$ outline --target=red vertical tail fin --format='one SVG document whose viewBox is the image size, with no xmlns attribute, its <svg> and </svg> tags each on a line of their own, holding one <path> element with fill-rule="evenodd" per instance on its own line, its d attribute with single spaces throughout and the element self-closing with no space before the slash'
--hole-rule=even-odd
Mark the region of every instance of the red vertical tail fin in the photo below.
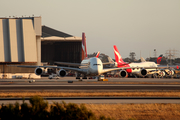
<svg viewBox="0 0 180 120">
<path fill-rule="evenodd" d="M 163 56 L 164 55 L 160 55 L 157 59 L 156 61 L 158 65 L 159 63 L 160 65 L 161 60 Z"/>
<path fill-rule="evenodd" d="M 118 65 L 121 65 L 126 64 L 123 60 L 116 46 L 117 45 L 114 45 L 114 49 L 115 59 Z"/>
<path fill-rule="evenodd" d="M 82 33 L 82 60 L 86 58 L 87 58 L 87 53 L 86 42 L 86 38 L 85 33 Z"/>
<path fill-rule="evenodd" d="M 96 58 L 98 58 L 100 54 L 99 50 L 96 54 Z"/>
</svg>

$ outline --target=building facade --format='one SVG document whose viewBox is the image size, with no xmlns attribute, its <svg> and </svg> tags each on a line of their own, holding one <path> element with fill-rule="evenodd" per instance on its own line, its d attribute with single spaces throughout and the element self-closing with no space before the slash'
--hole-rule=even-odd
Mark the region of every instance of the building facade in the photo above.
<svg viewBox="0 0 180 120">
<path fill-rule="evenodd" d="M 0 18 L 0 78 L 16 78 L 16 76 L 20 76 L 23 78 L 40 78 L 40 76 L 35 75 L 34 70 L 36 69 L 32 68 L 23 68 L 11 66 L 6 66 L 9 65 L 42 65 L 42 62 L 46 62 L 50 64 L 54 64 L 54 61 L 73 62 L 80 62 L 81 58 L 81 44 L 82 38 L 76 37 L 73 36 L 53 29 L 46 26 L 42 26 L 41 23 L 41 17 L 26 17 L 24 18 Z"/>
</svg>

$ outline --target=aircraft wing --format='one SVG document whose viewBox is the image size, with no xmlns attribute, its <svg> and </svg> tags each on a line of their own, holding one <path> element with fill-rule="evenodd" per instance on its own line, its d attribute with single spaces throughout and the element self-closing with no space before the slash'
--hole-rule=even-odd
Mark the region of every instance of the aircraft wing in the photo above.
<svg viewBox="0 0 180 120">
<path fill-rule="evenodd" d="M 161 69 L 165 68 L 170 69 L 170 68 L 174 68 L 179 69 L 179 66 L 175 65 L 158 65 L 158 68 L 163 68 Z"/>
<path fill-rule="evenodd" d="M 19 67 L 30 68 L 35 68 L 39 67 L 46 68 L 57 68 L 57 66 L 40 66 L 36 65 L 38 66 L 30 65 L 6 65 L 9 66 Z"/>
<path fill-rule="evenodd" d="M 106 65 L 112 64 L 114 63 L 108 62 L 104 63 L 101 64 Z"/>
<path fill-rule="evenodd" d="M 54 62 L 54 63 L 62 65 L 75 66 L 75 67 L 84 66 L 88 66 L 85 64 L 78 63 L 74 63 L 62 62 Z"/>
<path fill-rule="evenodd" d="M 27 65 L 6 65 L 9 66 L 19 67 L 30 68 L 35 68 L 39 67 L 46 68 L 57 68 L 57 66 L 39 66 Z"/>
<path fill-rule="evenodd" d="M 106 73 L 111 71 L 120 70 L 132 69 L 134 68 L 137 69 L 135 68 L 144 69 L 155 69 L 151 71 L 151 72 L 163 69 L 164 68 L 168 68 L 166 67 L 121 67 L 119 68 L 113 68 L 103 69 L 103 72 L 102 70 L 101 74 Z"/>
<path fill-rule="evenodd" d="M 141 68 L 148 69 L 158 69 L 158 67 L 123 67 L 119 68 L 115 68 L 103 69 L 102 73 L 101 71 L 102 74 L 105 73 L 112 71 L 119 70 L 123 70 L 136 68 L 143 69 Z"/>
<path fill-rule="evenodd" d="M 7 65 L 10 66 L 20 67 L 29 68 L 38 68 L 36 67 L 45 68 L 58 68 L 68 70 L 76 71 L 82 73 L 87 73 L 87 69 L 83 69 L 70 67 L 56 66 L 38 66 L 24 65 Z"/>
<path fill-rule="evenodd" d="M 67 70 L 71 70 L 77 72 L 83 73 L 87 73 L 87 69 L 83 69 L 70 67 L 65 67 L 59 66 L 56 68 L 59 68 Z"/>
</svg>

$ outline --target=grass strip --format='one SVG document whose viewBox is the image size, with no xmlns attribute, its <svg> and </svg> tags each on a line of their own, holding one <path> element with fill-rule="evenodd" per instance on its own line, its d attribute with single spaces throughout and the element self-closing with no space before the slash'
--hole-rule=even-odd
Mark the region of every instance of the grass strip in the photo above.
<svg viewBox="0 0 180 120">
<path fill-rule="evenodd" d="M 180 104 L 85 104 L 85 106 L 93 112 L 97 117 L 101 115 L 105 115 L 107 117 L 111 117 L 118 120 L 124 119 L 123 120 L 161 120 L 179 120 L 180 118 Z"/>
<path fill-rule="evenodd" d="M 105 97 L 180 97 L 180 91 L 156 91 L 158 92 L 152 91 L 119 91 L 113 92 L 115 91 L 110 92 L 104 91 L 106 92 L 94 91 L 88 91 L 82 92 L 84 91 L 66 92 L 48 91 L 40 91 L 42 92 L 37 91 L 31 92 L 33 91 L 19 91 L 15 92 L 11 91 L 12 92 L 6 92 L 2 91 L 0 92 L 0 96 L 1 98 L 10 97 L 31 97 L 35 96 L 46 97 L 96 97 L 100 96 Z"/>
<path fill-rule="evenodd" d="M 141 84 L 145 84 L 154 85 L 152 84 L 157 85 L 180 85 L 180 82 L 107 82 L 103 81 L 99 81 L 97 82 L 86 82 L 89 84 L 93 84 L 91 83 L 96 84 L 133 84 L 137 85 Z"/>
</svg>

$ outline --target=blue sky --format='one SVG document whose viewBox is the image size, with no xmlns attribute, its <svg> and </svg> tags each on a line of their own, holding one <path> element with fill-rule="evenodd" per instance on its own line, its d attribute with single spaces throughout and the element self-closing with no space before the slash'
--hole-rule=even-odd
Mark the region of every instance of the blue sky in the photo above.
<svg viewBox="0 0 180 120">
<path fill-rule="evenodd" d="M 85 32 L 87 39 L 87 49 L 88 53 L 91 53 L 99 51 L 114 58 L 113 45 L 117 45 L 118 48 L 123 58 L 128 57 L 130 52 L 136 52 L 136 58 L 139 59 L 140 57 L 140 50 L 141 52 L 141 56 L 145 58 L 154 55 L 152 50 L 156 49 L 157 55 L 161 54 L 165 54 L 166 50 L 170 49 L 174 49 L 179 51 L 176 57 L 180 57 L 180 0 L 15 0 L 1 0 L 0 9 L 1 12 L 0 17 L 19 16 L 31 16 L 33 15 L 42 17 L 42 24 L 66 33 L 76 36 L 81 37 L 83 31 Z"/>
</svg>

